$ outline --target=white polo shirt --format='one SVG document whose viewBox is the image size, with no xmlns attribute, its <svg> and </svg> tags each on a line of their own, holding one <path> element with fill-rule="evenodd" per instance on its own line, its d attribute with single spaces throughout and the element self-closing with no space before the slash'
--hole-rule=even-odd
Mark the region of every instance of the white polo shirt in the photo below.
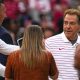
<svg viewBox="0 0 80 80">
<path fill-rule="evenodd" d="M 75 44 L 73 46 L 71 43 L 66 37 L 64 33 L 65 32 L 62 33 L 49 38 L 46 40 L 45 41 L 45 45 L 47 49 L 51 52 L 55 59 L 59 72 L 59 76 L 58 80 L 80 80 L 78 78 L 78 74 L 76 69 L 74 67 L 74 59 L 75 51 L 74 53 L 77 44 L 80 43 L 80 39 L 79 35 L 78 38 Z"/>
</svg>

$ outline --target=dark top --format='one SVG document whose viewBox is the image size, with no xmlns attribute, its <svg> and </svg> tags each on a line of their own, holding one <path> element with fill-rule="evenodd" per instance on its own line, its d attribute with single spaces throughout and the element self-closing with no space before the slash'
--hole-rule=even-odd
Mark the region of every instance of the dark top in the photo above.
<svg viewBox="0 0 80 80">
<path fill-rule="evenodd" d="M 8 32 L 4 27 L 0 27 L 0 39 L 1 39 L 8 44 L 13 44 L 12 38 L 11 37 Z M 6 65 L 7 57 L 7 56 L 2 54 L 1 52 L 0 55 L 0 63 L 3 63 L 1 64 Z"/>
</svg>

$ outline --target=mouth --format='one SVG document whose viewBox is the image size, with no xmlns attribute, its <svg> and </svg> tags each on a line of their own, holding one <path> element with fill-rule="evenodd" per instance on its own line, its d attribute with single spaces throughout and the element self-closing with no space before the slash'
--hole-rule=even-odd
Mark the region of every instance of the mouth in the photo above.
<svg viewBox="0 0 80 80">
<path fill-rule="evenodd" d="M 68 32 L 73 32 L 71 31 L 65 31 Z"/>
<path fill-rule="evenodd" d="M 72 31 L 65 31 L 65 33 L 72 33 Z"/>
<path fill-rule="evenodd" d="M 72 30 L 63 30 L 66 32 L 72 32 Z"/>
</svg>

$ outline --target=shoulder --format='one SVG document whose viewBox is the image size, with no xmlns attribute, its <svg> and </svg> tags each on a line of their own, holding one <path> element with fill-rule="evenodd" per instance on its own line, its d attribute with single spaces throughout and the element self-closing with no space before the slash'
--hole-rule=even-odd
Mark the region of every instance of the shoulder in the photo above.
<svg viewBox="0 0 80 80">
<path fill-rule="evenodd" d="M 9 56 L 9 58 L 13 59 L 11 58 L 15 59 L 14 58 L 19 56 L 20 52 L 20 50 L 16 50 L 16 51 L 11 52 Z"/>
<path fill-rule="evenodd" d="M 58 35 L 55 35 L 51 37 L 46 39 L 45 41 L 46 45 L 48 42 L 48 44 L 52 44 L 56 42 L 58 40 L 62 38 L 61 34 L 56 34 Z"/>
<path fill-rule="evenodd" d="M 1 27 L 0 28 L 0 35 L 4 34 L 5 33 L 7 32 Z"/>
<path fill-rule="evenodd" d="M 61 34 L 56 34 L 58 35 L 55 35 L 46 39 L 46 41 L 53 40 L 58 38 L 61 37 Z"/>
<path fill-rule="evenodd" d="M 53 56 L 51 52 L 47 50 L 45 50 L 45 54 L 46 53 L 48 58 L 51 59 L 49 58 L 53 58 Z"/>
<path fill-rule="evenodd" d="M 15 65 L 13 64 L 17 61 L 18 62 L 20 51 L 18 50 L 13 52 L 8 56 L 7 62 L 12 65 Z"/>
<path fill-rule="evenodd" d="M 2 27 L 0 27 L 0 34 L 1 36 L 5 35 L 9 35 L 8 31 Z"/>
</svg>

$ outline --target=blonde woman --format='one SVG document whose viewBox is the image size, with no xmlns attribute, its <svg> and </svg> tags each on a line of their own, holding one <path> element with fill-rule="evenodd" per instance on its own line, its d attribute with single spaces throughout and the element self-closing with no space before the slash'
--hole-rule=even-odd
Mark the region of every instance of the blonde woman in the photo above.
<svg viewBox="0 0 80 80">
<path fill-rule="evenodd" d="M 48 76 L 49 76 L 53 79 L 56 80 L 58 76 L 58 71 L 56 66 L 55 61 L 53 57 L 50 52 L 46 51 L 44 43 L 43 35 L 42 31 L 40 27 L 36 25 L 32 25 L 30 26 L 25 29 L 22 43 L 21 49 L 12 53 L 8 58 L 6 67 L 5 76 L 5 80 L 12 80 L 10 79 L 15 80 L 48 80 Z"/>
</svg>

